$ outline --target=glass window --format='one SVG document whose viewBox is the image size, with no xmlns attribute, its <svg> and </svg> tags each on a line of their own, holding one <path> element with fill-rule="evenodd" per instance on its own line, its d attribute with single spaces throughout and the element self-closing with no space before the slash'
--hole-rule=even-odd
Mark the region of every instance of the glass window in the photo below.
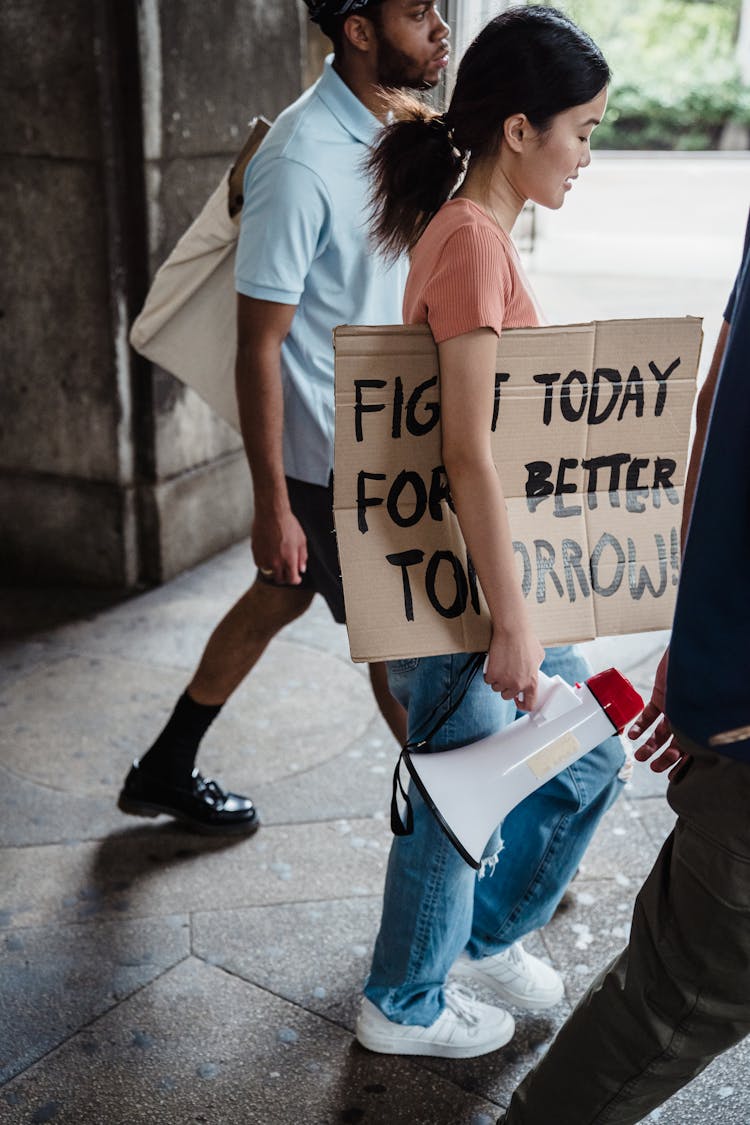
<svg viewBox="0 0 750 1125">
<path fill-rule="evenodd" d="M 452 67 L 451 74 L 455 74 L 455 69 L 466 48 L 481 28 L 487 21 L 507 8 L 511 6 L 511 0 L 449 0 L 443 5 L 445 17 L 451 25 L 452 35 Z"/>
</svg>

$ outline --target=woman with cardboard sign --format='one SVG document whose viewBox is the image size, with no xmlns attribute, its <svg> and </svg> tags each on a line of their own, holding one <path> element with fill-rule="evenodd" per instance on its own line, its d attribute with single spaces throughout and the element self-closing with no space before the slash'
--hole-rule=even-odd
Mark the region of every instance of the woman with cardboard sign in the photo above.
<svg viewBox="0 0 750 1125">
<path fill-rule="evenodd" d="M 552 8 L 533 6 L 508 9 L 485 26 L 463 56 L 449 108 L 442 115 L 406 97 L 394 99 L 395 121 L 386 129 L 371 158 L 375 238 L 388 257 L 412 252 L 403 310 L 406 323 L 429 323 L 439 352 L 443 458 L 460 526 L 490 609 L 492 630 L 483 683 L 479 674 L 485 654 L 454 654 L 391 662 L 389 677 L 392 693 L 408 707 L 410 741 L 428 739 L 432 751 L 476 741 L 513 720 L 516 706 L 533 709 L 544 651 L 529 622 L 516 569 L 504 497 L 490 451 L 497 339 L 503 328 L 536 326 L 540 319 L 509 232 L 527 200 L 557 210 L 590 158 L 589 141 L 606 108 L 609 68 L 597 46 L 566 16 Z M 514 1020 L 501 1008 L 469 1001 L 447 978 L 449 973 L 491 990 L 497 1000 L 539 1011 L 561 1000 L 563 984 L 555 970 L 524 951 L 518 939 L 549 920 L 599 820 L 616 795 L 623 750 L 615 744 L 563 772 L 510 814 L 503 826 L 506 854 L 498 831 L 490 841 L 479 875 L 461 859 L 413 787 L 410 792 L 412 832 L 395 835 L 389 863 L 382 921 L 356 1032 L 361 1044 L 378 1052 L 469 1057 L 497 1049 L 511 1038 Z M 514 890 L 514 905 L 508 914 L 508 885 Z M 497 907 L 501 887 L 506 906 Z"/>
</svg>

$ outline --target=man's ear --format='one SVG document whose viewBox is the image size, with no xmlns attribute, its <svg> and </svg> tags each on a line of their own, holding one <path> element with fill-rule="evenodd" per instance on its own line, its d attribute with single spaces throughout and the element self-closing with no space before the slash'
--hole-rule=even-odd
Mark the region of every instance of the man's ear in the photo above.
<svg viewBox="0 0 750 1125">
<path fill-rule="evenodd" d="M 343 36 L 354 49 L 363 52 L 371 51 L 374 44 L 373 23 L 363 15 L 353 14 L 346 19 L 343 26 Z"/>
<path fill-rule="evenodd" d="M 511 150 L 518 153 L 522 150 L 525 141 L 528 137 L 531 131 L 529 121 L 525 114 L 514 114 L 506 119 L 503 124 L 503 138 Z"/>
</svg>

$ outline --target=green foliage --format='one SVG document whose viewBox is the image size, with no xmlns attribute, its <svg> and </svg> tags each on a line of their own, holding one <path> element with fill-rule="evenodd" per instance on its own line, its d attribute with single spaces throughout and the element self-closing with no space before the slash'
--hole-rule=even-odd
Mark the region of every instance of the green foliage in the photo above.
<svg viewBox="0 0 750 1125">
<path fill-rule="evenodd" d="M 737 82 L 713 83 L 704 80 L 687 92 L 679 91 L 669 96 L 630 85 L 613 85 L 605 118 L 594 134 L 596 148 L 705 150 L 717 148 L 725 125 L 730 122 L 750 127 L 750 90 Z"/>
<path fill-rule="evenodd" d="M 621 0 L 616 5 L 594 0 L 563 0 L 561 5 L 600 45 L 613 71 L 607 115 L 593 137 L 598 148 L 693 149 L 716 148 L 726 123 L 750 124 L 750 88 L 741 84 L 735 54 L 741 0 Z"/>
</svg>

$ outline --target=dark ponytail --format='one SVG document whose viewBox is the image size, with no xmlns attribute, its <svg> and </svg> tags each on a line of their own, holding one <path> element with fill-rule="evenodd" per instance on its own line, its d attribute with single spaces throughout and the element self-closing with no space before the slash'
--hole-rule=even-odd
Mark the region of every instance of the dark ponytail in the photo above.
<svg viewBox="0 0 750 1125">
<path fill-rule="evenodd" d="M 536 5 L 508 9 L 489 22 L 469 46 L 460 63 L 449 109 L 438 115 L 413 97 L 394 95 L 389 104 L 397 119 L 386 126 L 367 163 L 374 181 L 371 193 L 373 238 L 387 257 L 394 258 L 413 247 L 434 215 L 455 190 L 469 155 L 478 159 L 498 151 L 505 119 L 516 113 L 524 113 L 536 130 L 547 131 L 556 115 L 593 99 L 610 81 L 610 70 L 596 43 L 567 16 L 554 8 Z"/>
<path fill-rule="evenodd" d="M 450 196 L 464 170 L 466 154 L 456 144 L 445 114 L 438 114 L 413 96 L 393 92 L 388 99 L 389 109 L 398 118 L 385 128 L 366 165 L 374 183 L 371 195 L 373 221 L 371 234 L 387 258 L 396 258 L 406 249 L 414 245 L 435 213 Z"/>
</svg>

